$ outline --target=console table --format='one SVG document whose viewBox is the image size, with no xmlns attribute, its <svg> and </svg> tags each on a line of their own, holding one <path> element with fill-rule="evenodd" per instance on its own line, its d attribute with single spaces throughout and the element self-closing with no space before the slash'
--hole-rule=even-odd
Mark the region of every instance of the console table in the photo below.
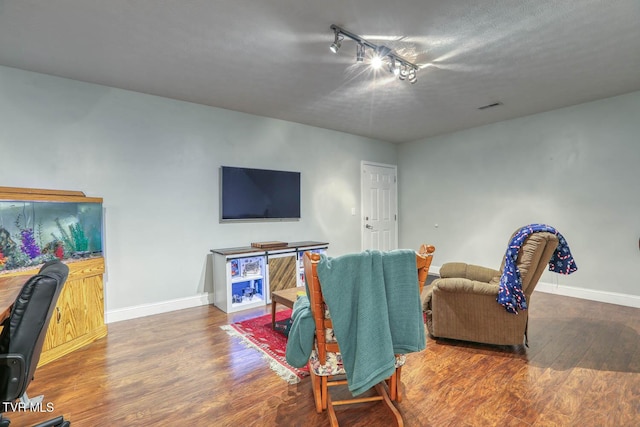
<svg viewBox="0 0 640 427">
<path fill-rule="evenodd" d="M 312 241 L 290 242 L 277 248 L 258 248 L 250 246 L 215 249 L 210 250 L 213 254 L 214 305 L 227 313 L 266 305 L 271 302 L 271 296 L 272 292 L 304 285 L 304 272 L 302 264 L 302 256 L 306 251 L 325 252 L 329 244 L 325 242 Z"/>
</svg>

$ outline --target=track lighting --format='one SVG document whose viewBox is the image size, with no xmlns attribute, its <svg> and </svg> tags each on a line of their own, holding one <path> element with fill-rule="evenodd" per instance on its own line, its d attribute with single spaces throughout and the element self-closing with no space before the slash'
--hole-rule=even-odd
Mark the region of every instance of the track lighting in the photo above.
<svg viewBox="0 0 640 427">
<path fill-rule="evenodd" d="M 337 53 L 341 46 L 342 41 L 346 37 L 357 42 L 356 51 L 356 62 L 364 62 L 365 52 L 365 48 L 371 49 L 374 53 L 371 60 L 371 66 L 377 69 L 386 64 L 389 71 L 402 80 L 406 80 L 413 84 L 417 82 L 417 72 L 419 67 L 396 54 L 393 50 L 385 46 L 379 46 L 372 43 L 355 34 L 348 31 L 336 25 L 331 25 L 335 38 L 330 48 L 333 53 Z"/>
</svg>

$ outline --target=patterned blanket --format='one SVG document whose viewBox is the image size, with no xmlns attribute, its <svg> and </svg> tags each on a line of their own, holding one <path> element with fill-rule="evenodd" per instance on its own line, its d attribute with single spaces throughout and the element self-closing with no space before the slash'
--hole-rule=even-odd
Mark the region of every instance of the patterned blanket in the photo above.
<svg viewBox="0 0 640 427">
<path fill-rule="evenodd" d="M 519 310 L 526 310 L 527 306 L 524 294 L 522 290 L 522 282 L 519 270 L 516 264 L 517 257 L 520 249 L 527 237 L 536 232 L 549 232 L 554 234 L 558 237 L 559 241 L 557 248 L 549 262 L 549 270 L 561 274 L 570 274 L 576 271 L 577 267 L 566 241 L 562 235 L 554 228 L 548 225 L 542 224 L 531 224 L 521 228 L 514 236 L 507 249 L 505 256 L 505 266 L 501 277 L 497 302 L 504 306 L 507 312 L 517 314 Z"/>
</svg>

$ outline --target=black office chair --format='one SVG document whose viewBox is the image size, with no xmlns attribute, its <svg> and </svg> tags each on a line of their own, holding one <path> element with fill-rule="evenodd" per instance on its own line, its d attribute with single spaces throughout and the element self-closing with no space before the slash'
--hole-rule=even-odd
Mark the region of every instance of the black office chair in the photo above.
<svg viewBox="0 0 640 427">
<path fill-rule="evenodd" d="M 4 402 L 12 402 L 21 397 L 29 402 L 25 392 L 34 375 L 36 367 L 39 361 L 45 337 L 51 317 L 62 288 L 67 278 L 69 270 L 67 266 L 57 260 L 45 263 L 38 274 L 30 278 L 24 285 L 13 306 L 10 317 L 3 322 L 3 327 L 0 337 L 0 397 L 3 403 L 0 409 L 0 427 L 7 427 L 11 423 L 7 418 L 3 418 L 1 412 L 8 407 Z M 61 416 L 39 424 L 33 427 L 67 427 L 71 424 Z"/>
</svg>

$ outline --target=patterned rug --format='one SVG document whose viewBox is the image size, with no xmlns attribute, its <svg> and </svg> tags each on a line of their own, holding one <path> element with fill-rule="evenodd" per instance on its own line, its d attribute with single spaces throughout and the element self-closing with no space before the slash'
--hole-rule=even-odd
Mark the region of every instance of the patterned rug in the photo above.
<svg viewBox="0 0 640 427">
<path fill-rule="evenodd" d="M 286 362 L 285 357 L 287 338 L 284 333 L 278 330 L 279 326 L 284 325 L 291 315 L 291 310 L 283 310 L 276 313 L 276 330 L 271 329 L 271 314 L 264 315 L 259 317 L 220 327 L 231 335 L 241 338 L 244 344 L 260 351 L 264 359 L 268 361 L 271 369 L 276 372 L 279 376 L 291 384 L 298 383 L 304 377 L 309 375 L 308 367 L 298 368 L 292 367 Z"/>
</svg>

